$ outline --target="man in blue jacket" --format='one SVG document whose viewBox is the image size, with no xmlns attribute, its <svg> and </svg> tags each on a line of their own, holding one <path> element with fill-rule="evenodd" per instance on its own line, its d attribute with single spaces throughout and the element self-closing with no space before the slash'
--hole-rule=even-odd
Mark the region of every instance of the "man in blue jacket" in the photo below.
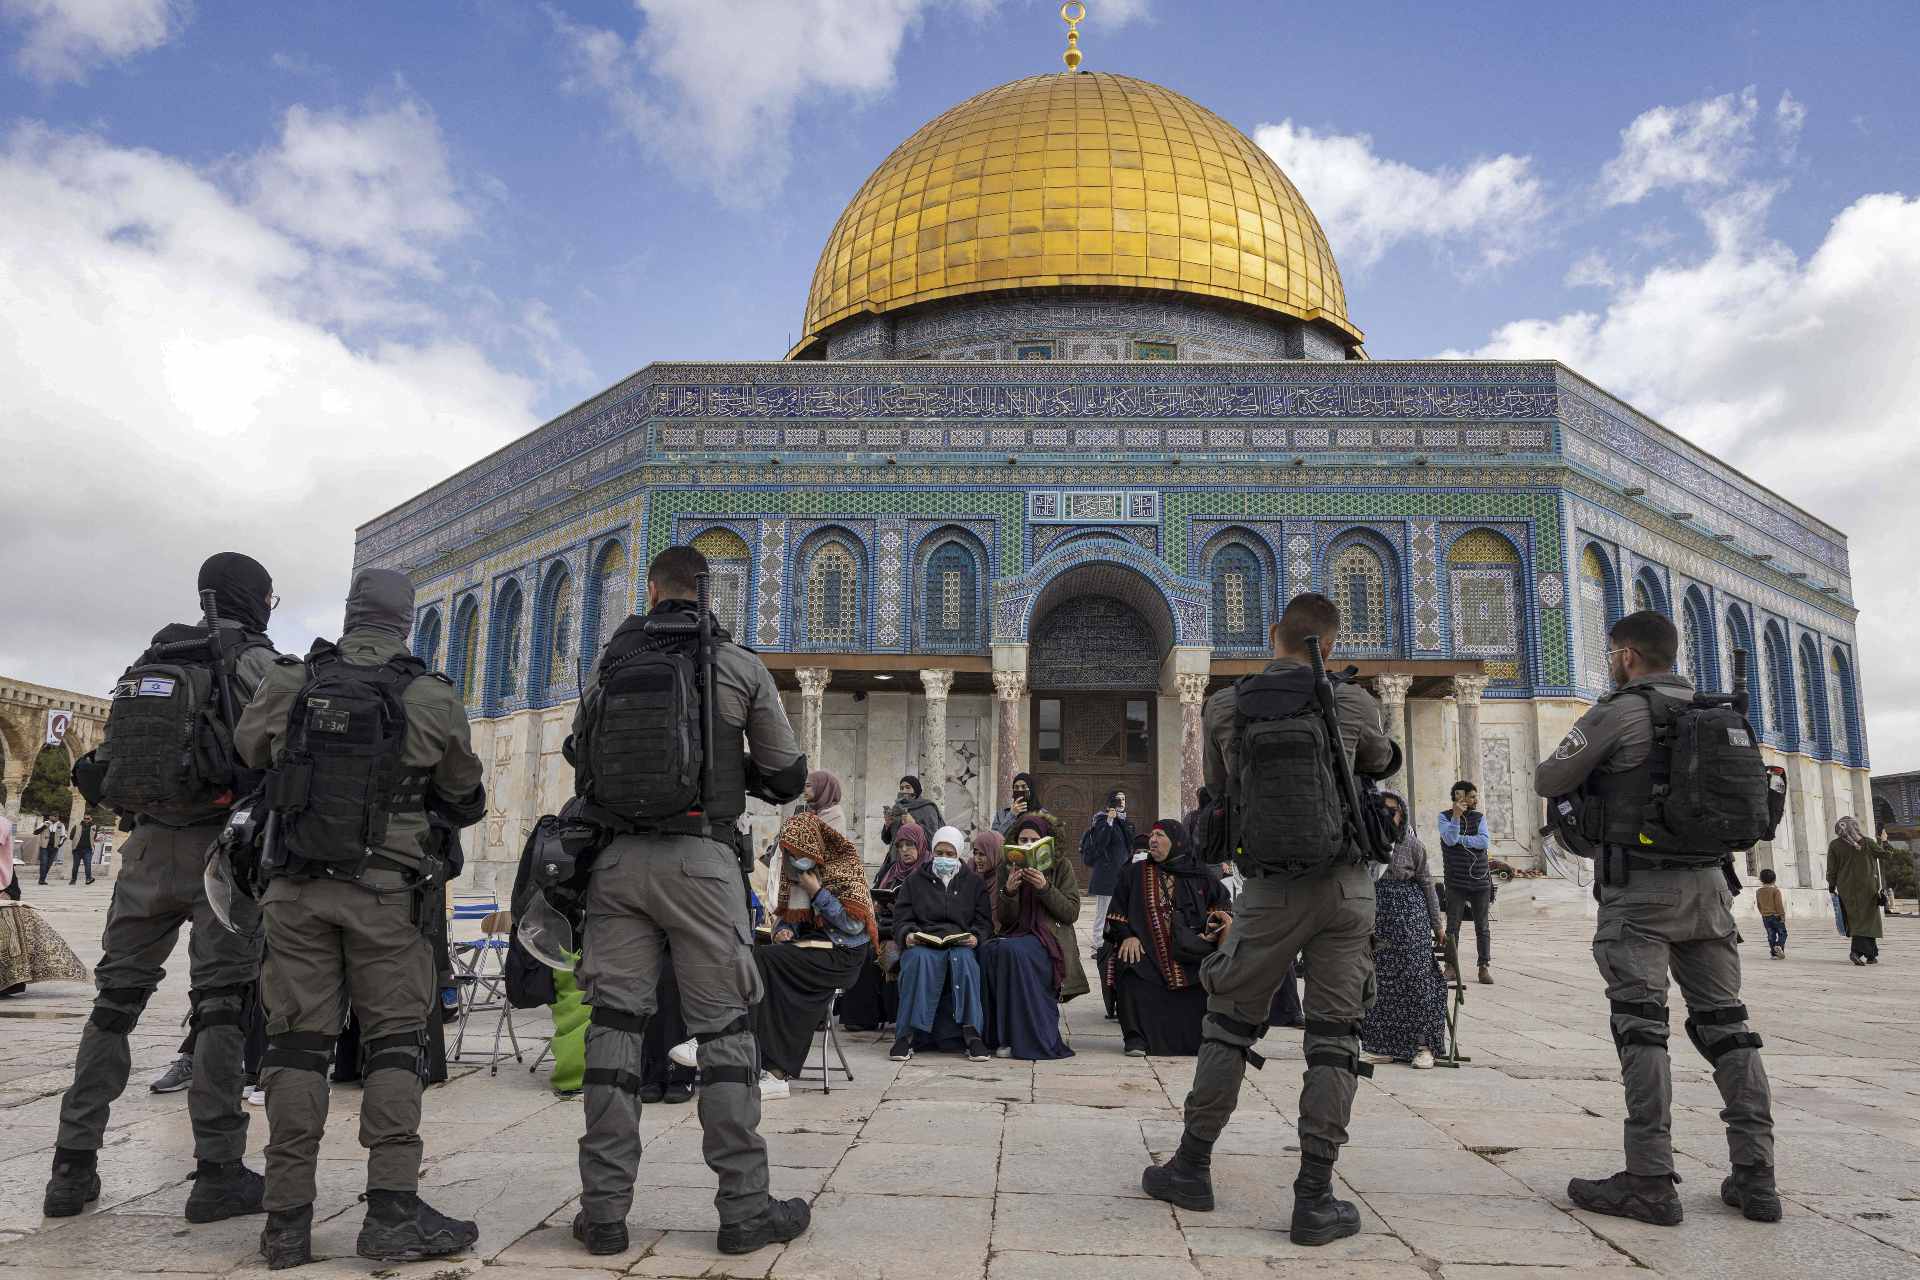
<svg viewBox="0 0 1920 1280">
<path fill-rule="evenodd" d="M 1463 913 L 1470 914 L 1475 924 L 1479 983 L 1491 985 L 1489 912 L 1493 889 L 1489 866 L 1489 830 L 1484 816 L 1477 810 L 1478 794 L 1474 783 L 1464 780 L 1455 783 L 1451 791 L 1452 807 L 1439 813 L 1438 824 L 1442 847 L 1449 941 L 1457 946 Z"/>
</svg>

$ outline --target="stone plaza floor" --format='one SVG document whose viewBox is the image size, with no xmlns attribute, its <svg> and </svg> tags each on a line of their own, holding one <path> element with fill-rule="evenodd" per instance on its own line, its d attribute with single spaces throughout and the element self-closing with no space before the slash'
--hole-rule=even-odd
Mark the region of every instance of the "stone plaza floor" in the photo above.
<svg viewBox="0 0 1920 1280">
<path fill-rule="evenodd" d="M 1127 1060 L 1095 1000 L 1069 1006 L 1076 1058 L 1040 1065 L 927 1057 L 894 1065 L 878 1036 L 843 1036 L 856 1078 L 827 1095 L 802 1087 L 765 1109 L 774 1193 L 813 1201 L 813 1229 L 793 1244 L 730 1260 L 714 1251 L 713 1178 L 701 1162 L 694 1107 L 650 1106 L 628 1253 L 591 1259 L 571 1238 L 581 1104 L 555 1099 L 531 1066 L 548 1023 L 541 1012 L 515 1015 L 527 1060 L 490 1072 L 468 1066 L 426 1096 L 424 1194 L 441 1210 L 480 1221 L 481 1242 L 472 1256 L 384 1269 L 353 1256 L 364 1162 L 355 1136 L 358 1090 L 335 1086 L 315 1217 L 316 1264 L 288 1276 L 592 1278 L 597 1276 L 910 1277 L 932 1280 L 1281 1280 L 1625 1280 L 1637 1268 L 1663 1277 L 1920 1277 L 1920 1034 L 1912 1014 L 1920 960 L 1920 920 L 1889 919 L 1881 965 L 1855 969 L 1831 928 L 1796 920 L 1789 959 L 1772 961 L 1754 929 L 1746 946 L 1746 996 L 1773 1081 L 1785 1221 L 1749 1224 L 1716 1198 L 1727 1160 L 1713 1084 L 1674 1020 L 1675 1136 L 1687 1222 L 1671 1230 L 1571 1211 L 1563 1193 L 1569 1175 L 1601 1176 L 1618 1168 L 1623 1106 L 1601 989 L 1580 918 L 1496 918 L 1496 986 L 1470 986 L 1460 1042 L 1473 1064 L 1457 1071 L 1384 1066 L 1362 1083 L 1339 1179 L 1364 1216 L 1361 1235 L 1315 1251 L 1288 1243 L 1299 1033 L 1274 1031 L 1216 1156 L 1217 1211 L 1193 1215 L 1143 1197 L 1140 1169 L 1175 1146 L 1191 1060 Z M 186 1006 L 185 944 L 134 1036 L 135 1073 L 101 1152 L 102 1198 L 86 1216 L 53 1222 L 38 1216 L 59 1107 L 91 992 L 80 983 L 47 984 L 0 1003 L 0 1276 L 266 1275 L 255 1249 L 261 1217 L 190 1227 L 181 1216 L 192 1162 L 185 1094 L 151 1095 L 146 1082 L 171 1059 Z M 28 875 L 25 892 L 91 964 L 111 885 L 38 887 Z M 257 1169 L 267 1127 L 254 1110 L 248 1159 Z"/>
</svg>

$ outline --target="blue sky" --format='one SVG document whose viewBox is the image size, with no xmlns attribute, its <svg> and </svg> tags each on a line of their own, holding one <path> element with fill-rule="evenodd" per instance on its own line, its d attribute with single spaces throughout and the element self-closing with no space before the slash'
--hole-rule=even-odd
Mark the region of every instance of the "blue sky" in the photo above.
<svg viewBox="0 0 1920 1280">
<path fill-rule="evenodd" d="M 0 437 L 28 467 L 93 472 L 92 497 L 29 522 L 10 553 L 33 605 L 0 638 L 0 670 L 50 683 L 97 688 L 178 595 L 163 575 L 129 573 L 127 615 L 104 620 L 97 645 L 67 643 L 66 619 L 89 606 L 72 566 L 118 564 L 133 530 L 159 555 L 191 565 L 214 542 L 257 540 L 283 565 L 286 640 L 333 626 L 353 525 L 653 359 L 780 357 L 795 334 L 816 253 L 846 199 L 894 144 L 948 106 L 995 83 L 1060 67 L 1058 5 L 1031 0 L 628 0 L 248 7 L 146 0 L 0 0 Z M 1920 391 L 1920 101 L 1911 66 L 1920 5 L 1304 5 L 1193 0 L 1090 0 L 1085 65 L 1160 81 L 1218 112 L 1275 154 L 1325 223 L 1373 355 L 1556 355 L 1852 534 L 1869 722 L 1877 768 L 1920 768 L 1920 673 L 1901 661 L 1901 619 L 1920 602 L 1896 534 L 1908 517 L 1889 477 L 1918 454 L 1908 408 Z M 222 458 L 210 480 L 192 455 Z"/>
</svg>

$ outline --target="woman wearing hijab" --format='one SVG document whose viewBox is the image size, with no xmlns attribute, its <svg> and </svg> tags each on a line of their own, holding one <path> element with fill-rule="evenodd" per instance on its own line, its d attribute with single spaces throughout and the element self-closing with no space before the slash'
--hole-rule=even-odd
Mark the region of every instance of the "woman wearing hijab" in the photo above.
<svg viewBox="0 0 1920 1280">
<path fill-rule="evenodd" d="M 915 1035 L 932 1039 L 939 1016 L 946 1012 L 958 1026 L 969 1060 L 986 1061 L 991 1055 L 981 1036 L 983 1016 L 978 948 L 992 935 L 992 908 L 989 888 L 960 855 L 970 845 L 958 829 L 948 826 L 935 833 L 931 855 L 901 879 L 894 903 L 893 939 L 900 947 L 897 1034 L 890 1056 L 901 1063 L 913 1059 Z"/>
<path fill-rule="evenodd" d="M 890 845 L 896 840 L 899 827 L 909 822 L 921 827 L 924 832 L 935 832 L 943 826 L 943 818 L 937 804 L 924 798 L 920 779 L 913 775 L 905 775 L 899 780 L 896 803 L 887 811 L 887 820 L 883 827 L 882 838 Z"/>
<path fill-rule="evenodd" d="M 763 1065 L 762 1098 L 786 1097 L 787 1080 L 798 1074 L 834 992 L 851 987 L 878 945 L 878 923 L 858 852 L 848 840 L 813 813 L 799 813 L 785 822 L 778 841 L 783 860 L 775 913 L 774 945 L 754 948 L 752 954 L 766 994 L 750 1011 Z"/>
<path fill-rule="evenodd" d="M 1108 942 L 1107 979 L 1115 988 L 1124 1046 L 1128 1056 L 1197 1056 L 1208 995 L 1199 983 L 1199 966 L 1217 945 L 1207 936 L 1212 929 L 1211 913 L 1230 914 L 1231 899 L 1225 887 L 1195 857 L 1184 824 L 1164 818 L 1148 834 L 1147 859 L 1128 865 L 1119 882 L 1103 927 Z"/>
<path fill-rule="evenodd" d="M 1839 920 L 1851 941 L 1849 958 L 1855 966 L 1878 964 L 1879 940 L 1883 933 L 1880 898 L 1885 883 L 1881 864 L 1892 850 L 1885 843 L 1865 838 L 1855 818 L 1848 816 L 1837 821 L 1827 858 L 1827 888 L 1838 904 Z"/>
<path fill-rule="evenodd" d="M 844 834 L 846 826 L 842 806 L 842 784 L 836 774 L 826 770 L 813 770 L 808 774 L 802 797 L 803 807 L 817 816 L 821 823 L 839 833 Z"/>
<path fill-rule="evenodd" d="M 55 930 L 31 907 L 22 901 L 13 863 L 11 823 L 0 812 L 0 896 L 0 944 L 0 998 L 20 994 L 30 982 L 65 980 L 88 981 L 90 973 Z"/>
<path fill-rule="evenodd" d="M 1445 925 L 1429 870 L 1428 855 L 1411 822 L 1404 797 L 1384 788 L 1380 797 L 1393 822 L 1396 836 L 1391 856 L 1376 882 L 1375 964 L 1378 990 L 1376 1002 L 1366 1015 L 1361 1032 L 1362 1046 L 1375 1062 L 1404 1061 L 1421 1070 L 1434 1067 L 1434 1052 L 1445 1047 L 1445 1005 L 1447 988 L 1434 959 L 1434 945 L 1445 940 Z"/>
<path fill-rule="evenodd" d="M 842 1027 L 850 1031 L 872 1031 L 895 1021 L 899 993 L 896 978 L 901 949 L 893 937 L 894 903 L 902 881 L 927 859 L 927 833 L 917 824 L 908 821 L 898 828 L 872 892 L 881 943 L 840 1001 Z"/>
<path fill-rule="evenodd" d="M 1014 823 L 1028 814 L 1045 815 L 1037 785 L 1030 774 L 1022 772 L 1015 774 L 1011 782 L 1009 803 L 999 811 L 993 822 L 993 830 L 1004 838 L 1011 832 Z"/>
<path fill-rule="evenodd" d="M 1060 1035 L 1060 1004 L 1089 990 L 1080 962 L 1074 928 L 1081 906 L 1080 889 L 1072 867 L 1055 851 L 1049 868 L 1043 871 L 1007 858 L 997 870 L 993 900 L 997 936 L 981 953 L 990 1020 L 986 1035 L 1003 1055 L 1024 1060 L 1049 1060 L 1073 1056 Z M 1045 818 L 1032 814 L 1017 821 L 1010 832 L 1010 844 L 1033 849 L 1020 860 L 1030 863 L 1041 848 L 1052 848 L 1053 828 Z"/>
<path fill-rule="evenodd" d="M 996 885 L 999 870 L 1004 859 L 1004 839 L 1001 833 L 994 830 L 983 829 L 974 832 L 970 839 L 974 871 L 989 885 Z"/>
</svg>

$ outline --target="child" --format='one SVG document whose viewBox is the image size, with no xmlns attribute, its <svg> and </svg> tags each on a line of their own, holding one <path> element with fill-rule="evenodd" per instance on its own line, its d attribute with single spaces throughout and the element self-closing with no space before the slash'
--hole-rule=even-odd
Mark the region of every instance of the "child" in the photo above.
<svg viewBox="0 0 1920 1280">
<path fill-rule="evenodd" d="M 1761 871 L 1762 886 L 1756 893 L 1756 904 L 1761 914 L 1768 941 L 1770 956 L 1776 958 L 1784 958 L 1787 935 L 1783 894 L 1776 884 L 1776 873 L 1769 868 Z"/>
</svg>

